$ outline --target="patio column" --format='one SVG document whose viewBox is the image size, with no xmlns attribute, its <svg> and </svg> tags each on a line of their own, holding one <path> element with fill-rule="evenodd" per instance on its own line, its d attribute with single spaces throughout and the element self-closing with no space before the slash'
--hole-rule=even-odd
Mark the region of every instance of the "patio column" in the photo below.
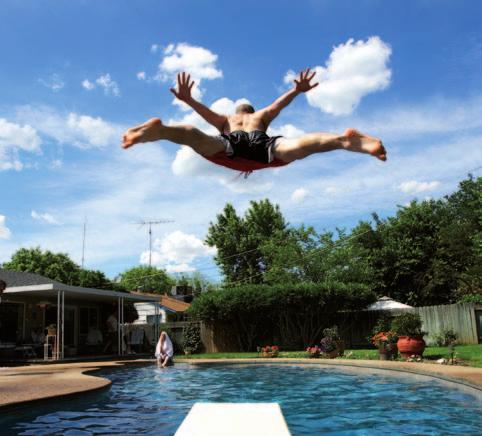
<svg viewBox="0 0 482 436">
<path fill-rule="evenodd" d="M 59 358 L 59 353 L 60 341 L 59 341 L 61 325 L 61 313 L 60 309 L 61 301 L 61 292 L 57 290 L 57 318 L 55 342 L 55 357 L 53 354 L 52 357 L 56 360 L 60 359 Z"/>
<path fill-rule="evenodd" d="M 124 339 L 124 299 L 125 298 L 121 297 L 121 355 L 125 355 L 125 351 L 124 346 L 125 348 Z"/>
<path fill-rule="evenodd" d="M 64 359 L 64 337 L 65 317 L 65 291 L 62 291 L 62 296 L 61 309 L 62 319 L 61 338 L 61 359 Z"/>
<path fill-rule="evenodd" d="M 118 298 L 118 315 L 117 319 L 118 325 L 117 332 L 118 330 L 118 354 L 120 357 L 121 353 L 121 330 L 120 332 L 121 326 L 120 328 L 121 324 L 120 322 L 121 310 L 120 306 L 121 304 L 121 300 L 119 296 Z"/>
</svg>

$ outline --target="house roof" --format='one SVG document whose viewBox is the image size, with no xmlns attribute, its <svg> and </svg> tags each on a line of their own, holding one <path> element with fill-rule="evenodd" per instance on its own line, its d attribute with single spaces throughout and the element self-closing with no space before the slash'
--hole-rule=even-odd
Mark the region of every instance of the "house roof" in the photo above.
<svg viewBox="0 0 482 436">
<path fill-rule="evenodd" d="M 146 301 L 157 301 L 157 299 L 144 295 L 91 288 L 67 285 L 55 280 L 47 278 L 38 274 L 8 270 L 0 268 L 0 280 L 2 280 L 8 285 L 2 295 L 35 295 L 45 297 L 56 297 L 59 291 L 64 291 L 68 294 L 77 298 L 83 299 L 102 300 L 111 300 L 119 298 L 124 298 L 125 300 Z"/>
<path fill-rule="evenodd" d="M 176 312 L 182 313 L 188 310 L 190 306 L 190 303 L 187 303 L 165 295 L 162 295 L 160 300 L 160 304 L 168 309 L 169 309 Z"/>
<path fill-rule="evenodd" d="M 52 284 L 63 285 L 59 282 L 34 273 L 16 271 L 4 269 L 0 268 L 0 279 L 7 283 L 7 288 L 23 286 L 39 285 L 48 284 Z"/>
</svg>

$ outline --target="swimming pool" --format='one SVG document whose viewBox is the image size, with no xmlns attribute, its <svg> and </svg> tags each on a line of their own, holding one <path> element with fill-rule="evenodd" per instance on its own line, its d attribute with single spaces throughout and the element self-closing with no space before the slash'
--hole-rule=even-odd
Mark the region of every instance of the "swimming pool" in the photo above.
<svg viewBox="0 0 482 436">
<path fill-rule="evenodd" d="M 114 382 L 110 389 L 92 393 L 74 399 L 53 401 L 43 406 L 31 406 L 32 412 L 26 410 L 0 414 L 0 434 L 5 435 L 17 434 L 30 435 L 147 434 L 172 435 L 195 402 L 279 402 L 293 435 L 324 433 L 337 434 L 479 434 L 482 427 L 482 402 L 473 396 L 456 389 L 450 389 L 435 379 L 420 379 L 404 373 L 397 377 L 379 372 L 368 372 L 360 369 L 344 370 L 339 368 L 289 364 L 261 365 L 256 364 L 197 366 L 179 364 L 171 368 L 160 369 L 156 366 L 126 367 L 101 374 Z"/>
</svg>

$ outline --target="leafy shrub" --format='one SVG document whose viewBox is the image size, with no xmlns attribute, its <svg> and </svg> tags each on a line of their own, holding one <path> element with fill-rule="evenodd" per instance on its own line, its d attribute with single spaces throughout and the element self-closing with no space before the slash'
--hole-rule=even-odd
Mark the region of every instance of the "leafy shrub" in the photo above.
<svg viewBox="0 0 482 436">
<path fill-rule="evenodd" d="M 290 347 L 301 349 L 316 342 L 321 335 L 321 330 L 326 324 L 329 315 L 344 310 L 361 310 L 376 300 L 376 295 L 364 285 L 344 284 L 337 282 L 325 282 L 323 283 L 301 283 L 269 285 L 245 285 L 232 288 L 204 293 L 194 300 L 189 310 L 191 315 L 209 324 L 221 327 L 224 335 L 237 344 L 238 350 L 247 351 L 255 349 L 256 344 L 263 343 L 276 337 L 281 338 L 283 344 L 290 344 Z"/>
<path fill-rule="evenodd" d="M 190 323 L 183 329 L 183 333 L 182 346 L 184 351 L 190 353 L 195 353 L 200 349 L 202 344 L 201 339 L 200 328 L 197 323 Z"/>
<path fill-rule="evenodd" d="M 442 331 L 433 335 L 433 338 L 437 346 L 448 346 L 455 343 L 458 338 L 458 335 L 451 329 L 443 329 Z"/>
<path fill-rule="evenodd" d="M 335 350 L 336 348 L 336 344 L 332 339 L 328 337 L 324 337 L 320 342 L 320 348 L 323 353 L 329 353 Z"/>
<path fill-rule="evenodd" d="M 395 317 L 392 322 L 392 330 L 399 336 L 422 336 L 426 333 L 422 331 L 422 321 L 420 317 L 417 313 L 405 312 Z"/>
<path fill-rule="evenodd" d="M 324 329 L 323 332 L 323 337 L 325 338 L 329 338 L 333 341 L 339 341 L 341 338 L 339 334 L 338 328 L 335 324 L 333 327 Z"/>
</svg>

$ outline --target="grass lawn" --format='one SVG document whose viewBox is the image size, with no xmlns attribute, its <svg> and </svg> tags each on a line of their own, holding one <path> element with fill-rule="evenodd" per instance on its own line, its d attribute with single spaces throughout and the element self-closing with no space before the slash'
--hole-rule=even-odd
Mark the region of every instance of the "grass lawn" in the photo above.
<svg viewBox="0 0 482 436">
<path fill-rule="evenodd" d="M 455 347 L 456 354 L 456 358 L 463 364 L 476 367 L 482 367 L 482 344 L 476 345 L 459 345 Z M 183 358 L 192 359 L 226 359 L 255 358 L 259 355 L 255 352 L 240 352 L 238 353 L 205 353 L 183 356 Z M 361 349 L 359 350 L 345 350 L 344 358 L 353 359 L 378 360 L 378 350 L 374 349 Z M 447 347 L 427 347 L 424 353 L 425 360 L 436 360 L 443 357 L 449 359 L 450 355 Z M 306 353 L 302 351 L 298 352 L 280 352 L 279 357 L 294 358 L 302 358 L 306 357 Z"/>
</svg>

